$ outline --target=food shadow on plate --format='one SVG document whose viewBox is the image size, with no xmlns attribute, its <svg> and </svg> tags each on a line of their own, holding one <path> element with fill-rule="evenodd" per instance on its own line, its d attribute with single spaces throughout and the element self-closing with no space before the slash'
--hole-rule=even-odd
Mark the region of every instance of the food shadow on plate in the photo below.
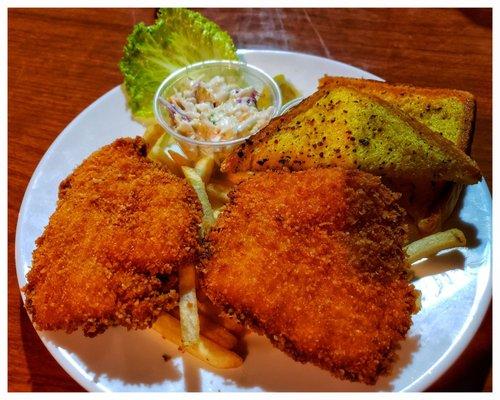
<svg viewBox="0 0 500 400">
<path fill-rule="evenodd" d="M 23 304 L 23 300 L 19 297 L 19 309 L 21 330 L 22 346 L 29 373 L 29 380 L 28 382 L 32 392 L 48 392 L 59 391 L 70 392 L 83 391 L 83 388 L 77 383 L 70 379 L 61 379 L 65 374 L 61 372 L 61 368 L 55 359 L 50 356 L 43 343 L 38 336 L 37 332 L 34 328 Z M 12 357 L 9 350 L 9 358 Z"/>
<path fill-rule="evenodd" d="M 466 262 L 466 258 L 460 250 L 456 249 L 452 249 L 424 259 L 413 264 L 412 268 L 415 273 L 415 280 L 428 276 L 439 274 L 455 269 L 464 269 Z M 481 246 L 481 241 L 478 237 L 478 231 L 475 226 L 465 221 L 459 216 L 464 204 L 464 193 L 462 193 L 453 213 L 450 217 L 443 225 L 442 231 L 454 228 L 461 230 L 464 234 L 467 242 L 466 246 L 469 250 Z"/>
<path fill-rule="evenodd" d="M 248 335 L 245 339 L 251 348 L 242 367 L 230 370 L 215 369 L 187 354 L 180 360 L 181 355 L 173 346 L 166 346 L 163 338 L 150 331 L 127 331 L 124 327 L 109 328 L 105 333 L 92 338 L 85 337 L 80 330 L 69 335 L 63 332 L 45 332 L 41 334 L 54 345 L 65 349 L 72 357 L 76 357 L 96 382 L 105 377 L 109 380 L 119 380 L 133 389 L 140 390 L 139 386 L 160 385 L 166 381 L 174 382 L 184 379 L 184 390 L 188 392 L 198 392 L 202 390 L 201 374 L 203 369 L 223 378 L 225 390 L 230 391 L 239 388 L 268 391 L 390 391 L 394 389 L 393 381 L 400 375 L 406 365 L 410 363 L 419 346 L 419 336 L 408 336 L 397 353 L 397 358 L 392 366 L 390 375 L 381 377 L 375 386 L 338 380 L 328 372 L 313 365 L 296 362 L 274 347 L 266 338 L 253 334 Z M 165 353 L 171 357 L 166 363 L 161 357 Z"/>
<path fill-rule="evenodd" d="M 201 378 L 200 367 L 195 362 L 191 362 L 185 358 L 183 361 L 183 372 L 185 387 L 185 392 L 201 392 Z"/>
<path fill-rule="evenodd" d="M 414 271 L 415 275 L 414 281 L 424 277 L 439 274 L 456 269 L 464 269 L 466 257 L 458 250 L 452 250 L 444 253 L 435 255 L 425 259 L 412 265 L 412 270 Z"/>
<path fill-rule="evenodd" d="M 411 330 L 403 342 L 400 343 L 400 347 L 396 353 L 396 359 L 391 367 L 389 375 L 380 377 L 374 388 L 379 391 L 390 391 L 394 390 L 394 383 L 403 373 L 406 366 L 410 365 L 413 361 L 413 356 L 420 348 L 420 335 L 411 335 Z"/>
<path fill-rule="evenodd" d="M 276 348 L 266 339 L 256 334 L 250 334 L 245 339 L 251 348 L 245 362 L 240 368 L 228 370 L 221 370 L 213 368 L 190 357 L 184 360 L 185 384 L 185 390 L 191 392 L 200 390 L 201 369 L 211 372 L 224 378 L 224 385 L 228 391 L 243 389 L 272 392 L 320 392 L 337 391 L 356 392 L 389 391 L 394 390 L 394 382 L 401 374 L 406 366 L 412 362 L 413 355 L 420 347 L 419 336 L 409 336 L 402 342 L 388 376 L 382 376 L 374 386 L 335 379 L 329 372 L 311 364 L 304 364 L 294 361 L 288 356 Z"/>
<path fill-rule="evenodd" d="M 182 377 L 182 373 L 172 361 L 165 362 L 161 355 L 166 354 L 170 356 L 169 352 L 165 350 L 163 339 L 146 330 L 127 330 L 121 327 L 114 327 L 93 338 L 85 337 L 80 330 L 69 334 L 60 331 L 54 332 L 44 332 L 43 336 L 53 344 L 64 349 L 73 356 L 78 358 L 85 367 L 86 372 L 92 375 L 95 383 L 105 376 L 109 380 L 118 380 L 123 382 L 127 385 L 149 385 L 160 384 L 165 381 L 179 381 Z"/>
<path fill-rule="evenodd" d="M 470 223 L 466 222 L 460 217 L 460 213 L 464 207 L 464 201 L 466 196 L 463 190 L 453 212 L 449 218 L 445 222 L 442 229 L 443 231 L 449 229 L 456 228 L 462 231 L 466 238 L 468 248 L 476 248 L 481 245 L 481 241 L 478 237 L 478 231 L 476 227 Z"/>
</svg>

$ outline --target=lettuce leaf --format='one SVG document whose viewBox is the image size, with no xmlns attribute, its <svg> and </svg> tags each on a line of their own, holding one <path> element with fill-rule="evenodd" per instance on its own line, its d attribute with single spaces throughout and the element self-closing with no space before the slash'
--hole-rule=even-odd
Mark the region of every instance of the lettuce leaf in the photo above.
<svg viewBox="0 0 500 400">
<path fill-rule="evenodd" d="M 177 69 L 196 62 L 212 59 L 222 59 L 237 60 L 236 48 L 230 35 L 213 22 L 196 12 L 185 9 L 161 9 L 154 24 L 149 26 L 142 23 L 137 24 L 130 35 L 124 48 L 124 54 L 119 65 L 124 78 L 124 87 L 127 97 L 128 104 L 134 117 L 145 124 L 154 118 L 152 104 L 155 92 L 163 80 L 171 73 Z"/>
</svg>

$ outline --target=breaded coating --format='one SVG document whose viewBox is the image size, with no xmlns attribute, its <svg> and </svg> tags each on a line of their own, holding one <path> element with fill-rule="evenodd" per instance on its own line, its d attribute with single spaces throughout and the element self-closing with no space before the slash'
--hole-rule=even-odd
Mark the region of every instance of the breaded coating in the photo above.
<svg viewBox="0 0 500 400">
<path fill-rule="evenodd" d="M 26 306 L 37 328 L 43 330 L 65 329 L 69 333 L 81 326 L 86 336 L 93 336 L 104 331 L 108 326 L 121 325 L 134 329 L 150 327 L 160 312 L 172 308 L 177 302 L 177 272 L 180 264 L 196 262 L 199 254 L 198 231 L 201 218 L 201 208 L 196 195 L 187 183 L 146 158 L 146 146 L 142 139 L 122 138 L 92 154 L 60 184 L 57 207 L 42 236 L 37 239 L 31 269 L 27 275 L 28 283 L 25 288 Z"/>
<path fill-rule="evenodd" d="M 257 174 L 239 184 L 230 195 L 230 203 L 209 235 L 201 269 L 201 285 L 210 299 L 256 331 L 267 336 L 276 346 L 298 361 L 311 362 L 330 371 L 339 378 L 374 384 L 378 376 L 387 372 L 398 342 L 403 339 L 411 324 L 411 316 L 416 310 L 417 293 L 408 280 L 408 266 L 403 249 L 407 230 L 403 224 L 404 212 L 396 203 L 398 196 L 381 184 L 380 178 L 359 171 L 331 168 L 309 170 L 301 172 L 268 172 Z"/>
</svg>

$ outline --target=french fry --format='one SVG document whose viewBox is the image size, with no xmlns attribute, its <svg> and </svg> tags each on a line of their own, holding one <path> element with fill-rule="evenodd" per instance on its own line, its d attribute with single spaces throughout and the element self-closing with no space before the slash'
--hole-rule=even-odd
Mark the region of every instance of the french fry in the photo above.
<svg viewBox="0 0 500 400">
<path fill-rule="evenodd" d="M 193 145 L 188 144 L 179 142 L 179 145 L 182 150 L 188 159 L 190 159 L 194 164 L 200 157 L 200 153 L 197 147 Z"/>
<path fill-rule="evenodd" d="M 167 153 L 167 157 L 164 161 L 164 163 L 170 171 L 171 172 L 177 176 L 182 177 L 184 176 L 181 168 Z"/>
<path fill-rule="evenodd" d="M 228 195 L 232 187 L 223 184 L 217 183 L 208 183 L 206 187 L 207 194 L 212 203 L 217 204 L 221 203 L 222 204 L 226 204 L 229 200 Z"/>
<path fill-rule="evenodd" d="M 245 333 L 245 327 L 241 324 L 234 318 L 224 314 L 219 316 L 217 320 L 223 327 L 233 333 L 233 334 L 241 336 Z"/>
<path fill-rule="evenodd" d="M 170 147 L 174 142 L 173 138 L 169 134 L 165 132 L 156 142 L 153 146 L 148 154 L 148 156 L 151 160 L 159 162 L 167 166 L 168 169 L 177 176 L 182 177 L 183 175 L 181 168 L 172 158 L 168 152 Z"/>
<path fill-rule="evenodd" d="M 175 141 L 173 137 L 169 134 L 166 132 L 164 132 L 160 137 L 155 144 L 156 144 L 164 149 L 166 149 L 170 146 L 175 143 Z"/>
<path fill-rule="evenodd" d="M 217 220 L 222 212 L 223 212 L 225 207 L 223 206 L 220 207 L 216 209 L 214 209 L 214 216 L 215 220 Z"/>
<path fill-rule="evenodd" d="M 167 133 L 163 133 L 154 143 L 151 149 L 148 154 L 148 157 L 153 160 L 159 162 L 164 163 L 166 158 L 169 158 L 165 151 L 166 147 L 170 141 L 170 135 Z"/>
<path fill-rule="evenodd" d="M 160 146 L 156 144 L 155 144 L 151 149 L 148 154 L 148 158 L 154 161 L 161 162 L 159 163 L 166 164 L 167 164 L 168 167 L 168 162 L 171 161 L 170 157 L 166 154 L 165 150 Z"/>
<path fill-rule="evenodd" d="M 198 301 L 198 310 L 209 318 L 216 321 L 219 324 L 232 333 L 238 336 L 244 333 L 245 328 L 233 318 L 230 317 L 223 314 L 214 306 L 204 301 Z"/>
<path fill-rule="evenodd" d="M 215 222 L 213 211 L 203 181 L 194 169 L 189 167 L 183 166 L 182 169 L 184 175 L 193 188 L 197 194 L 203 209 L 203 214 L 201 232 L 203 237 L 207 233 L 210 228 Z"/>
<path fill-rule="evenodd" d="M 198 342 L 200 337 L 200 323 L 198 315 L 196 292 L 196 275 L 194 265 L 187 264 L 180 267 L 179 272 L 179 290 L 180 294 L 179 303 L 179 311 L 181 326 L 181 332 L 182 342 L 184 346 L 189 346 Z"/>
<path fill-rule="evenodd" d="M 241 367 L 243 361 L 241 357 L 235 353 L 200 335 L 200 340 L 196 343 L 184 348 L 188 353 L 216 368 L 225 369 Z M 182 346 L 181 331 L 179 320 L 168 314 L 162 314 L 153 325 L 153 329 L 162 335 L 166 339 L 181 347 Z"/>
<path fill-rule="evenodd" d="M 154 146 L 154 145 L 165 132 L 165 130 L 158 124 L 152 124 L 148 126 L 147 127 L 143 135 L 143 138 L 146 143 L 150 146 Z"/>
<path fill-rule="evenodd" d="M 176 151 L 172 149 L 168 149 L 167 152 L 175 163 L 180 167 L 186 166 L 190 167 L 192 164 L 191 160 L 190 160 L 186 157 L 180 154 Z"/>
<path fill-rule="evenodd" d="M 205 184 L 209 182 L 213 172 L 215 164 L 215 161 L 213 156 L 204 156 L 196 162 L 195 167 L 194 167 L 199 176 L 200 176 Z"/>
<path fill-rule="evenodd" d="M 232 349 L 237 345 L 238 339 L 231 333 L 227 329 L 215 322 L 209 317 L 202 313 L 199 313 L 198 315 L 200 323 L 200 334 L 227 349 Z M 179 318 L 179 310 L 175 309 L 170 312 L 174 317 Z"/>
<path fill-rule="evenodd" d="M 462 231 L 455 229 L 451 229 L 446 231 L 437 233 L 418 240 L 411 243 L 404 248 L 409 262 L 411 264 L 423 258 L 433 255 L 442 250 L 458 247 L 462 247 L 466 245 L 466 239 Z"/>
<path fill-rule="evenodd" d="M 225 328 L 217 323 L 212 321 L 210 318 L 203 314 L 199 314 L 200 322 L 200 330 L 204 336 L 212 340 L 221 346 L 227 349 L 232 349 L 237 345 L 238 339 Z"/>
</svg>

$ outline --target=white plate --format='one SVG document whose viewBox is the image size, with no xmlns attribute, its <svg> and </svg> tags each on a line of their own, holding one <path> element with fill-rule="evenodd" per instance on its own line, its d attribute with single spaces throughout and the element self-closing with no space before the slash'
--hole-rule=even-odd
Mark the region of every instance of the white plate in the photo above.
<svg viewBox="0 0 500 400">
<path fill-rule="evenodd" d="M 469 248 L 442 253 L 422 263 L 417 270 L 424 276 L 415 283 L 422 292 L 422 309 L 413 319 L 413 325 L 398 354 L 399 358 L 390 376 L 381 378 L 375 387 L 333 379 L 329 373 L 314 366 L 297 363 L 270 345 L 265 338 L 252 334 L 247 337 L 248 356 L 242 367 L 227 371 L 215 370 L 188 355 L 181 355 L 174 346 L 166 342 L 154 331 L 127 331 L 122 328 L 113 328 L 93 339 L 85 338 L 81 333 L 39 332 L 40 338 L 59 364 L 88 391 L 374 391 L 419 391 L 425 389 L 449 367 L 465 348 L 478 328 L 491 297 L 491 198 L 486 183 L 483 181 L 466 189 L 459 210 L 448 224 L 463 229 L 469 241 Z M 41 233 L 55 207 L 59 182 L 64 178 L 93 151 L 121 136 L 133 136 L 143 133 L 142 127 L 131 119 L 120 88 L 116 87 L 92 104 L 70 123 L 49 148 L 35 171 L 26 191 L 19 215 L 16 238 L 16 260 L 19 285 L 24 286 L 26 282 L 25 275 L 30 267 L 34 241 Z M 315 90 L 317 79 L 326 74 L 379 79 L 373 75 L 348 65 L 319 57 L 289 52 L 250 50 L 240 52 L 241 57 L 271 74 L 284 73 L 306 96 Z M 173 357 L 168 363 L 161 358 L 164 352 Z"/>
</svg>

